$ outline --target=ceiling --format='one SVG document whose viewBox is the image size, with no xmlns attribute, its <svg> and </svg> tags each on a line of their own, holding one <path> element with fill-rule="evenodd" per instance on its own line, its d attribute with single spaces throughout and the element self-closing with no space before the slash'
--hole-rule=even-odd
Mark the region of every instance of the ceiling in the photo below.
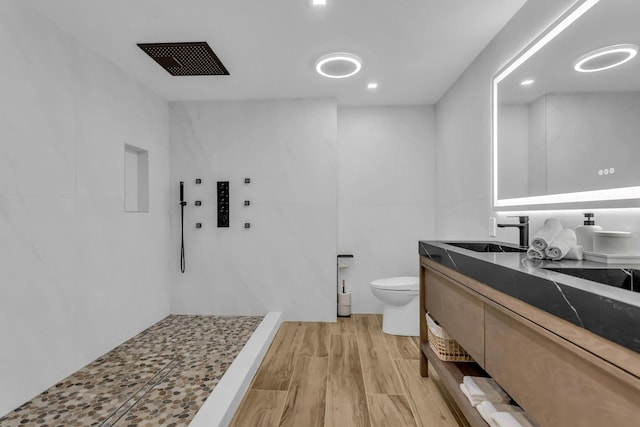
<svg viewBox="0 0 640 427">
<path fill-rule="evenodd" d="M 309 0 L 17 0 L 39 11 L 67 32 L 103 55 L 167 100 L 256 99 L 324 97 L 335 97 L 339 105 L 393 105 L 434 104 L 522 5 L 526 0 L 328 0 L 326 7 L 312 7 Z M 172 77 L 137 47 L 136 43 L 184 42 L 207 41 L 229 71 L 231 76 L 204 76 Z M 358 75 L 342 80 L 328 79 L 315 74 L 314 63 L 319 56 L 334 51 L 350 51 L 363 59 L 363 69 Z M 367 82 L 379 82 L 376 91 L 366 89 Z"/>
</svg>

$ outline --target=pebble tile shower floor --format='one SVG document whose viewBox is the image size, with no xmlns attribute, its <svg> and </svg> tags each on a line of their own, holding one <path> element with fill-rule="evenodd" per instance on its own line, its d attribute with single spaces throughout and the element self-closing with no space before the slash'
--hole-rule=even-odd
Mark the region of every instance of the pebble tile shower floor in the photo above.
<svg viewBox="0 0 640 427">
<path fill-rule="evenodd" d="M 261 321 L 263 317 L 229 316 L 185 316 L 171 315 L 137 335 L 50 388 L 30 401 L 0 419 L 0 427 L 17 426 L 58 427 L 83 426 L 168 426 L 175 427 L 188 425 Z"/>
</svg>

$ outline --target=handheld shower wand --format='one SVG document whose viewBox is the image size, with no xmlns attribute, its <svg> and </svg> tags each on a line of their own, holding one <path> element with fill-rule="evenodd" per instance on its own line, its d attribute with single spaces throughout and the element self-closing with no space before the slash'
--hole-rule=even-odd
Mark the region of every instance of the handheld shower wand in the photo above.
<svg viewBox="0 0 640 427">
<path fill-rule="evenodd" d="M 184 247 L 184 207 L 188 204 L 184 199 L 184 182 L 180 181 L 180 196 L 181 218 L 181 252 L 180 256 L 181 272 L 184 273 L 186 267 Z"/>
</svg>

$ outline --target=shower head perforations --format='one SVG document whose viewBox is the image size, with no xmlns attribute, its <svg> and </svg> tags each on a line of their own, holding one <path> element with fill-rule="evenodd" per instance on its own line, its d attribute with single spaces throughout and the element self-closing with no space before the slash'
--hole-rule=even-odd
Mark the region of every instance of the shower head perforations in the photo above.
<svg viewBox="0 0 640 427">
<path fill-rule="evenodd" d="M 207 42 L 185 42 L 183 43 L 139 43 L 138 46 L 168 72 L 174 76 L 230 75 L 228 71 L 210 47 Z"/>
</svg>

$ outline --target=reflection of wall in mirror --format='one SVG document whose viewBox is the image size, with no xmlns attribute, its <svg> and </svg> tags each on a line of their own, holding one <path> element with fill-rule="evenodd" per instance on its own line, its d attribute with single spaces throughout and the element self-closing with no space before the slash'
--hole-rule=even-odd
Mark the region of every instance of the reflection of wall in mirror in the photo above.
<svg viewBox="0 0 640 427">
<path fill-rule="evenodd" d="M 547 194 L 546 147 L 544 122 L 545 104 L 543 97 L 528 104 L 500 104 L 499 109 L 499 121 L 498 134 L 500 142 L 498 146 L 498 161 L 499 174 L 498 191 L 500 199 L 516 198 L 526 196 L 535 196 Z"/>
<path fill-rule="evenodd" d="M 499 109 L 499 146 L 498 151 L 499 183 L 498 190 L 500 199 L 632 186 L 640 185 L 640 167 L 636 164 L 640 158 L 640 92 L 558 93 L 544 95 L 528 104 L 500 104 Z M 615 173 L 607 173 L 612 167 Z"/>
<path fill-rule="evenodd" d="M 640 157 L 640 92 L 595 92 L 587 93 L 546 94 L 546 125 L 548 155 L 547 164 L 548 189 L 550 194 L 623 187 L 640 185 L 640 168 L 638 164 Z M 615 173 L 603 173 L 609 171 L 612 167 Z"/>
<path fill-rule="evenodd" d="M 498 134 L 500 143 L 498 147 L 498 164 L 499 172 L 498 191 L 500 199 L 520 197 L 528 192 L 528 140 L 527 136 L 528 120 L 528 106 L 524 104 L 510 104 L 506 105 L 500 105 Z"/>
<path fill-rule="evenodd" d="M 546 121 L 546 103 L 544 97 L 541 97 L 528 104 L 528 111 L 529 127 L 528 131 L 529 141 L 528 149 L 529 157 L 528 195 L 533 196 L 544 195 L 548 194 L 547 177 L 547 150 L 546 129 L 545 125 Z"/>
</svg>

